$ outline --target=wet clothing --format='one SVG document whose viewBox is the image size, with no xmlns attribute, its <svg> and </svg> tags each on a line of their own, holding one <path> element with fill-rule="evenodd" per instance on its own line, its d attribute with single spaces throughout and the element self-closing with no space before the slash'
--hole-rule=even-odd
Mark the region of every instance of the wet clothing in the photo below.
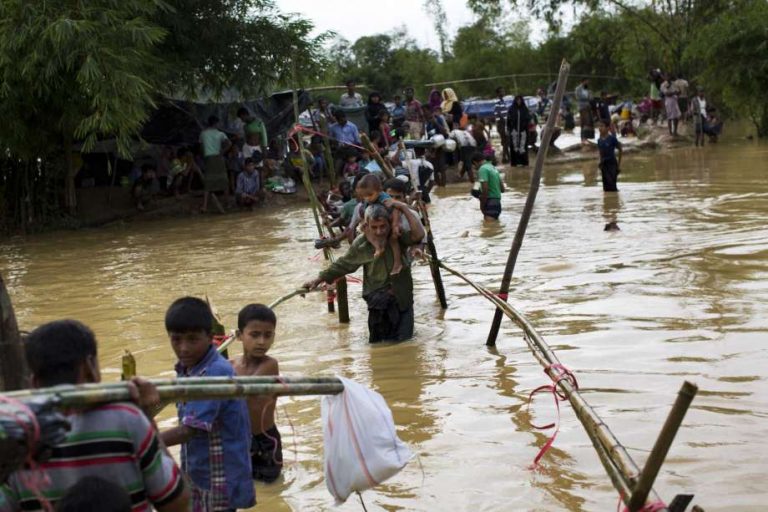
<svg viewBox="0 0 768 512">
<path fill-rule="evenodd" d="M 618 191 L 617 186 L 617 182 L 619 170 L 615 153 L 616 149 L 622 147 L 615 135 L 609 134 L 607 137 L 598 139 L 598 147 L 600 155 L 600 162 L 599 166 L 602 175 L 603 191 Z"/>
<path fill-rule="evenodd" d="M 97 476 L 116 484 L 128 492 L 133 512 L 149 512 L 174 500 L 184 491 L 184 481 L 178 467 L 171 457 L 160 447 L 157 433 L 143 412 L 135 404 L 117 402 L 95 407 L 78 413 L 67 415 L 72 427 L 63 442 L 53 447 L 50 459 L 40 464 L 39 470 L 45 473 L 50 480 L 40 488 L 53 507 L 66 494 L 67 490 L 84 477 Z M 45 510 L 31 490 L 24 485 L 25 477 L 29 471 L 21 470 L 13 473 L 0 487 L 0 511 L 7 512 Z"/>
<path fill-rule="evenodd" d="M 181 455 L 182 469 L 192 483 L 193 511 L 215 512 L 237 508 L 248 508 L 256 504 L 250 456 L 251 425 L 247 405 L 244 399 L 228 400 L 201 400 L 177 403 L 179 424 L 196 430 L 196 435 L 181 445 Z M 178 377 L 234 377 L 235 373 L 231 363 L 219 354 L 212 344 L 203 359 L 193 367 L 187 368 L 178 363 L 175 368 Z"/>
<path fill-rule="evenodd" d="M 263 433 L 259 434 L 253 434 L 251 441 L 251 451 L 252 475 L 254 480 L 262 481 L 268 483 L 274 482 L 279 476 L 281 472 L 283 464 L 282 444 L 281 435 L 275 425 Z"/>
<path fill-rule="evenodd" d="M 500 199 L 489 198 L 484 205 L 481 205 L 481 210 L 484 215 L 495 219 L 499 218 L 502 210 L 501 203 Z"/>
<path fill-rule="evenodd" d="M 478 170 L 478 180 L 482 183 L 488 183 L 488 198 L 501 199 L 501 179 L 498 171 L 494 165 L 490 162 L 485 162 Z"/>
<path fill-rule="evenodd" d="M 359 267 L 363 267 L 363 298 L 379 297 L 373 292 L 385 291 L 393 296 L 394 303 L 386 303 L 383 310 L 379 299 L 375 300 L 373 311 L 369 303 L 369 318 L 372 314 L 378 319 L 385 319 L 383 315 L 379 317 L 379 312 L 390 309 L 391 304 L 395 304 L 400 314 L 396 330 L 397 336 L 393 341 L 403 341 L 413 335 L 413 314 L 408 315 L 408 310 L 412 308 L 413 300 L 413 284 L 409 262 L 403 259 L 403 268 L 398 275 L 390 275 L 394 262 L 394 255 L 390 245 L 386 243 L 384 255 L 374 259 L 374 247 L 362 233 L 356 238 L 347 252 L 318 275 L 325 283 L 332 283 L 336 280 L 356 271 Z M 419 243 L 411 239 L 411 231 L 401 233 L 398 241 L 401 247 L 401 254 L 407 254 L 407 247 Z M 370 342 L 383 340 L 378 337 L 379 329 L 375 327 L 375 332 L 371 331 Z M 387 329 L 388 334 L 395 331 L 392 329 Z"/>
</svg>

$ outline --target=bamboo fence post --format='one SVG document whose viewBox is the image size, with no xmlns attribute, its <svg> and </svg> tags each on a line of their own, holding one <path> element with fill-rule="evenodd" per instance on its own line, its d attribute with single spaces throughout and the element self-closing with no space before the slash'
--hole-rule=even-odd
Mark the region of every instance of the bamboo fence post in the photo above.
<svg viewBox="0 0 768 512">
<path fill-rule="evenodd" d="M 434 240 L 427 210 L 423 202 L 419 199 L 419 209 L 421 213 L 424 226 L 426 231 L 427 241 L 427 245 L 430 255 L 429 265 L 438 299 L 442 309 L 447 309 L 448 305 L 443 282 L 440 270 L 440 262 Z"/>
<path fill-rule="evenodd" d="M 390 164 L 379 154 L 378 150 L 374 147 L 367 134 L 361 132 L 360 139 L 364 148 L 370 152 L 374 158 L 381 168 L 383 173 L 389 178 L 394 178 L 395 174 Z"/>
<path fill-rule="evenodd" d="M 29 384 L 29 374 L 23 346 L 11 300 L 2 277 L 0 275 L 0 389 L 8 391 L 26 388 Z"/>
<path fill-rule="evenodd" d="M 628 505 L 629 512 L 637 512 L 644 506 L 658 474 L 674 439 L 680 427 L 688 409 L 698 390 L 695 384 L 685 381 L 679 390 L 677 398 L 667 418 L 648 458 L 629 500 Z"/>
<path fill-rule="evenodd" d="M 301 136 L 298 132 L 296 135 L 299 155 L 302 167 L 302 180 L 308 194 L 318 234 L 322 238 L 324 234 L 318 211 L 317 198 L 312 185 L 306 160 L 304 154 L 304 150 Z M 298 100 L 296 88 L 296 67 L 294 61 L 293 66 L 293 80 L 294 86 L 292 90 L 293 107 L 296 124 L 299 124 L 299 115 Z M 335 313 L 334 300 L 334 293 L 329 289 L 326 294 L 327 298 L 328 313 Z M 323 252 L 326 260 L 331 261 L 331 254 L 329 249 L 325 248 Z"/>
<path fill-rule="evenodd" d="M 320 118 L 320 130 L 323 134 L 324 157 L 326 161 L 330 183 L 332 188 L 338 187 L 338 179 L 336 172 L 333 156 L 331 151 L 330 142 L 328 138 L 328 128 L 326 118 Z M 348 291 L 346 279 L 340 279 L 336 284 L 336 299 L 338 307 L 338 315 L 340 323 L 350 323 L 348 300 Z"/>
<path fill-rule="evenodd" d="M 433 237 L 427 209 L 421 197 L 418 187 L 418 183 L 412 183 L 412 187 L 419 195 L 416 202 L 426 233 L 427 238 L 426 242 L 430 257 L 429 261 L 430 269 L 437 296 L 442 309 L 447 309 L 447 301 L 440 269 L 439 259 Z M 398 148 L 406 154 L 406 163 L 410 176 L 411 166 L 411 159 L 403 141 L 401 137 Z"/>
<path fill-rule="evenodd" d="M 521 248 L 539 188 L 544 162 L 555 126 L 556 116 L 550 116 L 545 126 L 541 144 L 538 152 L 527 198 L 509 254 L 502 280 L 499 294 L 505 302 L 509 290 L 512 276 L 518 255 Z M 558 77 L 557 87 L 552 105 L 552 112 L 558 112 L 564 94 L 570 65 L 563 59 Z M 502 310 L 497 308 L 486 343 L 487 346 L 495 346 L 503 314 Z"/>
</svg>

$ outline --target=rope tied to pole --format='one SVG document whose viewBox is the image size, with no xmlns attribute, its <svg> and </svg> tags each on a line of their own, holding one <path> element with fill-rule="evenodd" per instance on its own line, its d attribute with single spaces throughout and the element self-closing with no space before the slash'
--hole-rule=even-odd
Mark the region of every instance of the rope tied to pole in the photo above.
<svg viewBox="0 0 768 512">
<path fill-rule="evenodd" d="M 663 511 L 668 509 L 668 505 L 661 500 L 657 500 L 646 504 L 640 509 L 636 512 L 658 512 Z M 624 501 L 624 497 L 620 494 L 617 508 L 617 512 L 629 512 L 629 507 L 622 507 L 622 502 Z"/>
<path fill-rule="evenodd" d="M 532 427 L 539 430 L 547 430 L 555 427 L 554 433 L 540 449 L 534 459 L 530 469 L 536 469 L 540 461 L 552 446 L 559 432 L 560 424 L 560 410 L 559 403 L 568 401 L 568 395 L 563 391 L 559 389 L 558 385 L 562 380 L 567 380 L 575 390 L 578 390 L 578 383 L 574 373 L 561 364 L 550 364 L 544 368 L 544 373 L 548 375 L 552 380 L 552 384 L 542 385 L 535 389 L 529 394 L 527 408 L 529 408 L 535 395 L 541 392 L 550 392 L 553 397 L 556 409 L 556 421 L 545 425 L 537 425 L 531 422 Z"/>
</svg>

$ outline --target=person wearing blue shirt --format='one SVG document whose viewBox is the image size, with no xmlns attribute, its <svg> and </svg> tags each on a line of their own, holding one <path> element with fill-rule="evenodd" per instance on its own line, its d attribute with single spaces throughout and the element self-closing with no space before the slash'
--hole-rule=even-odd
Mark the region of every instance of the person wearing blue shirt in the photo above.
<svg viewBox="0 0 768 512">
<path fill-rule="evenodd" d="M 347 117 L 345 112 L 340 110 L 335 113 L 335 115 L 337 122 L 329 127 L 329 134 L 331 138 L 336 140 L 339 144 L 346 145 L 361 145 L 358 127 L 352 123 L 348 122 Z"/>
<path fill-rule="evenodd" d="M 603 190 L 606 192 L 617 192 L 617 182 L 622 156 L 622 146 L 615 134 L 610 132 L 610 121 L 604 121 L 599 123 L 599 131 L 600 135 L 597 144 L 600 156 L 600 162 L 599 166 L 602 176 Z M 618 160 L 616 156 L 616 150 L 618 150 Z"/>
<path fill-rule="evenodd" d="M 250 454 L 251 430 L 249 411 L 245 399 L 180 401 L 177 405 L 179 425 L 160 434 L 167 447 L 180 444 L 182 469 L 187 476 L 192 488 L 193 512 L 226 512 L 252 507 L 256 503 Z M 223 377 L 235 377 L 233 365 L 219 354 L 212 342 L 213 315 L 207 303 L 198 298 L 185 297 L 175 301 L 166 312 L 165 323 L 172 347 L 178 359 L 175 369 L 178 378 Z"/>
</svg>

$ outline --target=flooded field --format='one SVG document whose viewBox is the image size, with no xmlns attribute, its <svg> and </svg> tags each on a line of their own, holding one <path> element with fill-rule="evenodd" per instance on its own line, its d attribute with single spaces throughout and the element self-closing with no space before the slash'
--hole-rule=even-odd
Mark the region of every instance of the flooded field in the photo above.
<svg viewBox="0 0 768 512">
<path fill-rule="evenodd" d="M 593 161 L 547 168 L 517 268 L 509 300 L 530 318 L 579 380 L 586 397 L 641 465 L 683 380 L 696 382 L 701 388 L 655 486 L 667 501 L 678 493 L 693 493 L 705 511 L 763 511 L 768 452 L 761 440 L 768 435 L 768 348 L 768 146 L 726 142 L 700 150 L 683 149 L 628 158 L 623 165 L 618 194 L 603 195 Z M 528 425 L 552 421 L 555 406 L 544 397 L 526 411 L 527 393 L 548 381 L 511 322 L 505 321 L 496 350 L 484 346 L 493 308 L 467 285 L 446 275 L 449 310 L 440 311 L 426 265 L 415 268 L 417 339 L 400 345 L 369 346 L 359 284 L 350 286 L 352 324 L 343 327 L 327 311 L 321 294 L 295 299 L 278 307 L 278 337 L 272 352 L 286 375 L 342 374 L 377 389 L 390 403 L 402 437 L 419 456 L 401 473 L 376 491 L 363 494 L 368 510 L 451 510 L 600 511 L 616 509 L 617 497 L 581 426 L 567 406 L 563 408 L 560 435 L 536 474 L 526 468 L 547 436 Z M 0 270 L 7 280 L 21 327 L 29 329 L 46 320 L 72 316 L 92 326 L 100 340 L 100 358 L 106 379 L 118 379 L 120 356 L 126 348 L 136 355 L 140 373 L 151 376 L 171 375 L 174 361 L 162 324 L 169 302 L 182 295 L 209 295 L 230 327 L 240 306 L 252 301 L 268 302 L 294 289 L 323 267 L 312 246 L 315 226 L 308 208 L 291 207 L 262 213 L 175 219 L 18 239 L 0 243 Z M 431 215 L 438 249 L 448 263 L 492 289 L 498 285 L 528 185 L 529 170 L 507 170 L 508 191 L 500 224 L 485 225 L 465 183 L 437 191 Z M 333 510 L 333 502 L 323 482 L 319 398 L 282 399 L 278 421 L 285 444 L 286 470 L 278 484 L 257 487 L 259 510 Z M 616 220 L 622 231 L 606 234 L 603 225 Z M 362 510 L 355 498 L 337 510 Z M 165 410 L 161 424 L 171 425 L 174 411 Z"/>
</svg>

